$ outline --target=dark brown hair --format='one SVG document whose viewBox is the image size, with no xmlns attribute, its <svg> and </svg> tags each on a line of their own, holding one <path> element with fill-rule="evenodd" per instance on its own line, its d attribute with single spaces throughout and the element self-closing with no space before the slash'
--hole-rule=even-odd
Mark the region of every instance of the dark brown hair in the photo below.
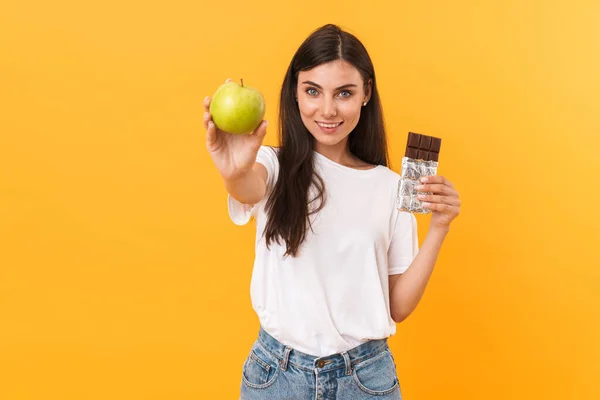
<svg viewBox="0 0 600 400">
<path fill-rule="evenodd" d="M 264 234 L 268 248 L 273 240 L 280 244 L 280 239 L 284 240 L 287 246 L 286 255 L 296 256 L 302 243 L 306 237 L 308 227 L 312 228 L 309 216 L 323 209 L 325 202 L 325 186 L 323 180 L 314 170 L 313 158 L 314 138 L 303 123 L 296 100 L 297 81 L 299 72 L 309 70 L 322 64 L 337 60 L 344 60 L 354 66 L 361 73 L 366 94 L 367 82 L 371 81 L 371 98 L 362 110 L 358 124 L 349 136 L 349 151 L 360 159 L 371 164 L 388 166 L 388 155 L 383 116 L 373 64 L 363 44 L 353 35 L 332 24 L 328 24 L 314 31 L 300 46 L 293 57 L 285 75 L 279 101 L 279 176 L 265 206 L 268 217 Z M 309 198 L 311 184 L 315 186 L 317 195 L 313 198 Z"/>
</svg>

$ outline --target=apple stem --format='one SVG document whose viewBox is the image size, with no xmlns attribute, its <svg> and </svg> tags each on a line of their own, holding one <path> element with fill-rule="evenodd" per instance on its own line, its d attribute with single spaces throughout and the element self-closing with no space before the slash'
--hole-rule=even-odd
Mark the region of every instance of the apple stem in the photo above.
<svg viewBox="0 0 600 400">
<path fill-rule="evenodd" d="M 244 86 L 243 83 L 243 79 L 241 79 L 241 86 L 243 87 Z"/>
</svg>

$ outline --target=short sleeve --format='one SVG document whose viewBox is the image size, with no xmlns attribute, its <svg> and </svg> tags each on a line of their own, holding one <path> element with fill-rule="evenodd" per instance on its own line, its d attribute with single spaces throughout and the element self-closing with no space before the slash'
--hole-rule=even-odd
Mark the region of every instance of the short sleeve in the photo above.
<svg viewBox="0 0 600 400">
<path fill-rule="evenodd" d="M 412 213 L 403 211 L 397 211 L 395 223 L 390 246 L 388 250 L 388 275 L 402 274 L 407 270 L 419 251 L 418 234 L 416 217 Z"/>
<path fill-rule="evenodd" d="M 279 168 L 279 164 L 277 156 L 278 148 L 267 146 L 261 146 L 258 152 L 256 162 L 260 163 L 265 166 L 267 173 L 267 189 L 265 197 L 268 196 L 273 188 L 278 176 Z M 259 204 L 250 205 L 241 203 L 229 194 L 228 195 L 228 211 L 230 218 L 235 225 L 246 225 L 254 216 L 255 219 L 258 211 Z"/>
</svg>

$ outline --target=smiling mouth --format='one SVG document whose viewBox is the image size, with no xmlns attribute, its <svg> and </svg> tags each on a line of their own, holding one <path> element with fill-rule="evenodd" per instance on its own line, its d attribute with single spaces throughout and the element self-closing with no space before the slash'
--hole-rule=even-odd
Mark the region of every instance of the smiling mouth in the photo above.
<svg viewBox="0 0 600 400">
<path fill-rule="evenodd" d="M 343 120 L 342 122 L 334 123 L 323 123 L 318 121 L 314 121 L 321 127 L 326 128 L 333 128 L 337 127 L 343 123 Z"/>
</svg>

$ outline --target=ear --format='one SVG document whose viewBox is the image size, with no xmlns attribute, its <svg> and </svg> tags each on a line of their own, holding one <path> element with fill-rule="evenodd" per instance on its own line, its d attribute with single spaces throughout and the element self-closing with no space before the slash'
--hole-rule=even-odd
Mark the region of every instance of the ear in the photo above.
<svg viewBox="0 0 600 400">
<path fill-rule="evenodd" d="M 365 87 L 365 98 L 363 102 L 367 102 L 370 100 L 372 92 L 372 79 L 369 79 L 366 84 Z"/>
</svg>

